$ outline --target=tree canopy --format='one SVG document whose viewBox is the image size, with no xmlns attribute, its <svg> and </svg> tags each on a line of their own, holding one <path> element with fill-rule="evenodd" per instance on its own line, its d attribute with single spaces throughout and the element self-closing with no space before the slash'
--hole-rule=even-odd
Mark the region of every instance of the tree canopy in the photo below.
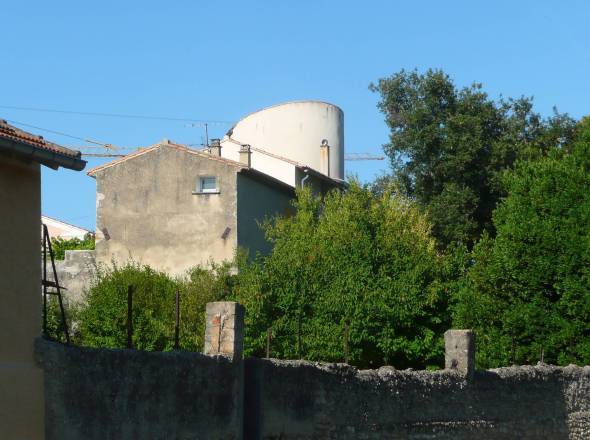
<svg viewBox="0 0 590 440">
<path fill-rule="evenodd" d="M 379 109 L 384 113 L 386 122 L 391 130 L 389 143 L 383 147 L 393 166 L 393 175 L 407 194 L 426 207 L 433 226 L 433 232 L 442 249 L 451 243 L 461 243 L 471 246 L 485 230 L 493 235 L 492 213 L 504 191 L 500 177 L 502 171 L 513 166 L 517 159 L 531 159 L 544 156 L 553 149 L 569 143 L 574 129 L 574 121 L 566 115 L 557 113 L 545 119 L 533 110 L 532 99 L 526 98 L 493 100 L 484 92 L 481 84 L 475 83 L 468 87 L 457 88 L 449 76 L 440 70 L 429 70 L 423 74 L 403 70 L 387 78 L 380 79 L 377 84 L 371 84 L 370 89 L 380 94 Z"/>
<path fill-rule="evenodd" d="M 562 155 L 556 154 L 534 161 L 521 161 L 513 171 L 506 173 L 503 179 L 508 195 L 494 212 L 493 220 L 498 235 L 493 239 L 487 235 L 476 245 L 472 257 L 474 262 L 463 289 L 459 291 L 455 315 L 457 325 L 476 328 L 478 335 L 478 353 L 480 366 L 494 366 L 515 363 L 533 363 L 543 358 L 545 362 L 563 364 L 572 363 L 589 364 L 590 358 L 590 214 L 590 119 L 585 119 L 579 125 L 577 137 L 569 153 Z"/>
</svg>

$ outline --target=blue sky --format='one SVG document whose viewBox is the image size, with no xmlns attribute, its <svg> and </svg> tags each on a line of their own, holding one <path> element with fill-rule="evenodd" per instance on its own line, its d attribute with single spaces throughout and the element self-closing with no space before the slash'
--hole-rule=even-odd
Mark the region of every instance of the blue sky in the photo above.
<svg viewBox="0 0 590 440">
<path fill-rule="evenodd" d="M 165 137 L 184 143 L 201 143 L 204 128 L 187 126 L 187 122 L 91 116 L 18 110 L 5 107 L 27 107 L 90 112 L 148 115 L 234 122 L 251 111 L 280 102 L 305 99 L 326 100 L 344 109 L 346 152 L 380 153 L 389 133 L 376 106 L 378 98 L 368 90 L 368 83 L 403 69 L 443 68 L 460 86 L 480 81 L 491 96 L 534 96 L 537 110 L 547 116 L 554 105 L 577 118 L 590 113 L 590 3 L 580 0 L 544 1 L 351 1 L 106 1 L 9 1 L 2 3 L 2 36 L 0 117 L 118 146 L 149 145 Z M 95 181 L 82 172 L 43 170 L 43 213 L 92 229 L 95 224 Z M 387 161 L 377 162 L 347 162 L 346 171 L 366 181 L 387 170 Z M 22 127 L 65 146 L 88 145 L 81 141 L 31 128 Z M 220 137 L 230 125 L 210 125 L 210 137 Z M 101 164 L 101 160 L 89 160 L 88 168 Z"/>
</svg>

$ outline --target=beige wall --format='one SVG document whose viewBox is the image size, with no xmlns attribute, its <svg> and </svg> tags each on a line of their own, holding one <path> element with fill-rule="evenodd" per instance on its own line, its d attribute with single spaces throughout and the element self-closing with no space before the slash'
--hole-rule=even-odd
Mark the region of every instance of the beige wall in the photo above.
<svg viewBox="0 0 590 440">
<path fill-rule="evenodd" d="M 40 245 L 40 165 L 36 163 L 26 163 L 0 155 L 0 331 L 2 335 L 0 342 L 0 440 L 40 439 L 44 434 L 43 372 L 35 365 L 33 357 L 33 341 L 41 332 L 41 290 L 40 286 L 41 268 L 39 263 Z"/>
<path fill-rule="evenodd" d="M 173 274 L 180 274 L 196 264 L 207 264 L 210 259 L 218 262 L 232 259 L 237 245 L 237 218 L 236 173 L 240 168 L 219 160 L 212 160 L 163 145 L 152 151 L 97 172 L 97 214 L 96 251 L 97 263 L 110 264 L 113 258 L 120 263 L 130 259 Z M 194 194 L 200 176 L 217 176 L 219 194 Z M 228 226 L 231 230 L 225 239 L 221 236 Z"/>
</svg>

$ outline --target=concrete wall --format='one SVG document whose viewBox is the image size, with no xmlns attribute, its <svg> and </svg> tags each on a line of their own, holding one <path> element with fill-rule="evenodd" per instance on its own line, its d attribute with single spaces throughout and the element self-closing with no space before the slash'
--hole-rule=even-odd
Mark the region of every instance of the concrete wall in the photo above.
<svg viewBox="0 0 590 440">
<path fill-rule="evenodd" d="M 272 248 L 270 243 L 266 240 L 264 233 L 258 224 L 275 215 L 290 215 L 292 208 L 290 203 L 295 192 L 270 186 L 261 182 L 250 176 L 238 173 L 238 200 L 237 209 L 238 221 L 238 245 L 242 248 L 247 249 L 251 258 L 255 257 L 256 250 L 264 254 L 268 254 Z"/>
<path fill-rule="evenodd" d="M 241 439 L 242 413 L 242 362 L 234 363 L 222 356 L 211 357 L 196 353 L 182 352 L 152 353 L 129 350 L 112 350 L 69 347 L 38 338 L 37 343 L 38 358 L 46 374 L 47 424 L 46 439 L 65 440 L 184 439 Z"/>
<path fill-rule="evenodd" d="M 94 250 L 66 250 L 64 260 L 55 260 L 56 269 L 60 285 L 67 289 L 62 294 L 67 301 L 71 303 L 80 303 L 84 301 L 85 293 L 90 287 L 96 274 L 96 255 Z M 48 257 L 47 268 L 47 273 L 48 279 L 53 280 L 53 273 L 51 263 Z"/>
<path fill-rule="evenodd" d="M 38 263 L 41 243 L 39 234 L 40 226 L 40 167 L 38 163 L 28 163 L 0 155 L 0 331 L 2 338 L 0 345 L 0 440 L 43 438 L 44 407 L 43 402 L 43 373 L 33 362 L 33 340 L 41 331 L 41 297 L 40 293 L 41 267 Z"/>
<path fill-rule="evenodd" d="M 96 173 L 97 187 L 97 216 L 96 249 L 97 263 L 110 264 L 112 259 L 122 262 L 132 259 L 172 274 L 179 274 L 196 264 L 206 264 L 211 259 L 219 261 L 232 259 L 237 245 L 237 212 L 236 167 L 221 160 L 212 160 L 188 153 L 164 145 L 150 152 L 130 159 Z M 200 176 L 217 176 L 219 194 L 195 194 Z M 222 238 L 225 228 L 230 228 L 227 236 Z"/>
</svg>

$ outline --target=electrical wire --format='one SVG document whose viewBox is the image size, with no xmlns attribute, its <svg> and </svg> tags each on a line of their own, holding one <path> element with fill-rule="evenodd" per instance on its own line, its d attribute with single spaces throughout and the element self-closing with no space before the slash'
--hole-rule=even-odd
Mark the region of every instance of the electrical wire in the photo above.
<svg viewBox="0 0 590 440">
<path fill-rule="evenodd" d="M 66 137 L 102 146 L 106 148 L 112 148 L 112 145 L 77 136 L 71 135 L 66 133 L 37 126 L 17 121 L 13 120 L 7 120 L 6 121 L 12 124 L 20 125 L 26 127 L 33 128 L 39 130 Z"/>
<path fill-rule="evenodd" d="M 216 125 L 231 125 L 236 121 L 216 120 L 203 120 L 191 118 L 185 118 L 161 116 L 141 115 L 97 112 L 88 112 L 65 110 L 30 107 L 14 106 L 0 105 L 0 108 L 23 111 L 30 111 L 67 114 L 89 116 L 111 117 L 120 118 L 142 119 L 151 120 L 161 120 L 183 122 L 187 122 Z"/>
</svg>

